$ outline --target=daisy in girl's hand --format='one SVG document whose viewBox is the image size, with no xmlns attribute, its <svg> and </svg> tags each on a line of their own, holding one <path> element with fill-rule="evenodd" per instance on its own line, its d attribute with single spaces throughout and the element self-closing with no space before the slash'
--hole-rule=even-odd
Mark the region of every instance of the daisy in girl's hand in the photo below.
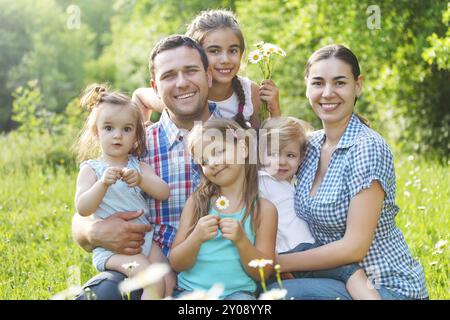
<svg viewBox="0 0 450 320">
<path fill-rule="evenodd" d="M 221 196 L 216 200 L 215 204 L 217 208 L 217 209 L 222 210 L 226 210 L 229 206 L 229 201 L 225 196 Z"/>
</svg>

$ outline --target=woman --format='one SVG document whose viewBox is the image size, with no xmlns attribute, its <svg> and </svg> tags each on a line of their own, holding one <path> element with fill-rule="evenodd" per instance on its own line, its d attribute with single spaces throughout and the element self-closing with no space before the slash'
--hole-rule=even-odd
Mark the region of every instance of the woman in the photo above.
<svg viewBox="0 0 450 320">
<path fill-rule="evenodd" d="M 306 95 L 315 113 L 322 121 L 323 129 L 311 135 L 305 160 L 298 172 L 295 206 L 297 215 L 308 222 L 315 239 L 324 245 L 307 251 L 280 255 L 279 260 L 283 272 L 322 270 L 357 262 L 363 267 L 371 283 L 378 291 L 382 299 L 428 299 L 422 265 L 413 259 L 401 232 L 395 224 L 395 217 L 398 211 L 395 201 L 395 176 L 392 155 L 384 139 L 377 133 L 368 127 L 367 121 L 354 113 L 354 106 L 362 90 L 363 79 L 356 56 L 348 49 L 340 45 L 330 45 L 317 50 L 309 59 L 305 72 L 307 87 Z M 288 291 L 288 296 L 298 299 L 351 299 L 343 283 L 330 279 L 303 278 L 284 281 L 283 285 Z"/>
</svg>

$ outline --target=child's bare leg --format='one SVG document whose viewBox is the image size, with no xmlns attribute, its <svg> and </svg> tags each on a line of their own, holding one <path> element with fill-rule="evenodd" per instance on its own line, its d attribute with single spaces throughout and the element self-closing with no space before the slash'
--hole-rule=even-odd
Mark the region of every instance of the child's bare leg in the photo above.
<svg viewBox="0 0 450 320">
<path fill-rule="evenodd" d="M 141 254 L 131 256 L 115 254 L 116 255 L 111 256 L 106 263 L 106 269 L 118 271 L 123 273 L 128 276 L 132 277 L 137 274 L 146 269 L 150 266 L 150 264 L 147 257 Z M 142 300 L 146 300 L 155 299 L 155 292 L 158 298 L 162 297 L 165 291 L 165 285 L 164 281 L 160 281 L 152 286 L 151 288 L 144 289 L 141 298 Z M 138 265 L 138 266 L 130 270 L 125 269 L 122 265 L 134 262 L 135 261 Z"/>
<path fill-rule="evenodd" d="M 363 269 L 360 269 L 350 276 L 346 284 L 347 290 L 354 300 L 380 300 L 381 298 L 378 292 L 375 288 L 368 286 L 368 279 Z"/>
<path fill-rule="evenodd" d="M 154 241 L 152 247 L 152 248 L 148 258 L 151 264 L 157 262 L 162 263 L 166 263 L 170 265 L 168 260 L 167 258 L 164 254 L 159 246 Z M 171 270 L 169 274 L 168 274 L 164 277 L 165 289 L 164 297 L 170 296 L 171 295 L 176 284 L 176 274 Z"/>
</svg>

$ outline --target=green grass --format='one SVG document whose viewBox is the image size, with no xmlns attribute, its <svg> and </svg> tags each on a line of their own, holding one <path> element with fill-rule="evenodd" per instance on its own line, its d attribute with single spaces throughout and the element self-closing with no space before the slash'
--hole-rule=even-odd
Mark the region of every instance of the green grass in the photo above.
<svg viewBox="0 0 450 320">
<path fill-rule="evenodd" d="M 72 170 L 67 171 L 64 167 L 43 170 L 41 166 L 28 165 L 26 171 L 18 166 L 13 169 L 0 161 L 0 172 L 3 176 L 0 183 L 0 299 L 47 299 L 77 281 L 77 274 L 70 269 L 79 270 L 81 284 L 93 276 L 95 271 L 91 264 L 91 256 L 78 247 L 73 241 L 70 229 L 71 219 L 74 211 L 73 198 L 75 187 L 76 172 Z M 437 254 L 435 246 L 439 240 L 449 240 L 450 220 L 450 181 L 448 171 L 448 164 L 444 166 L 415 159 L 410 159 L 406 156 L 401 156 L 396 160 L 397 180 L 397 200 L 400 210 L 397 220 L 400 227 L 414 256 L 421 262 L 425 270 L 428 288 L 431 299 L 450 299 L 449 273 L 450 261 L 449 243 Z M 21 152 L 14 148 L 12 152 Z"/>
</svg>

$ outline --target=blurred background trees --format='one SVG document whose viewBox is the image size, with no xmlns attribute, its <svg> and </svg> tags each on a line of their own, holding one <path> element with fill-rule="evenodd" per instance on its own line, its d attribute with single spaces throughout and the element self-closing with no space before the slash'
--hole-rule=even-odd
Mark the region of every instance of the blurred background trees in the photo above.
<svg viewBox="0 0 450 320">
<path fill-rule="evenodd" d="M 84 86 L 93 81 L 107 81 L 114 87 L 130 94 L 135 88 L 149 85 L 148 54 L 158 39 L 172 33 L 184 33 L 186 25 L 199 11 L 210 8 L 228 8 L 236 12 L 246 38 L 247 52 L 254 49 L 254 44 L 260 41 L 273 42 L 285 50 L 288 56 L 278 63 L 274 78 L 281 91 L 283 113 L 309 120 L 317 129 L 320 125 L 306 101 L 303 68 L 310 54 L 321 46 L 332 43 L 341 43 L 352 49 L 358 56 L 365 79 L 363 96 L 357 105 L 357 111 L 368 117 L 374 127 L 398 150 L 423 154 L 445 160 L 450 156 L 450 64 L 449 60 L 450 38 L 450 6 L 448 1 L 438 0 L 384 0 L 374 4 L 350 0 L 337 1 L 287 0 L 212 1 L 148 0 L 38 0 L 0 0 L 0 131 L 4 133 L 34 125 L 28 119 L 44 114 L 58 120 L 58 128 L 65 124 L 68 130 L 53 130 L 52 134 L 73 134 L 74 130 L 82 121 L 74 121 L 75 116 L 83 118 L 82 113 L 73 111 L 77 97 Z M 244 56 L 241 73 L 257 82 L 261 81 L 258 68 L 247 65 Z M 32 109 L 42 111 L 28 116 L 17 107 L 37 95 L 39 100 Z"/>
</svg>

